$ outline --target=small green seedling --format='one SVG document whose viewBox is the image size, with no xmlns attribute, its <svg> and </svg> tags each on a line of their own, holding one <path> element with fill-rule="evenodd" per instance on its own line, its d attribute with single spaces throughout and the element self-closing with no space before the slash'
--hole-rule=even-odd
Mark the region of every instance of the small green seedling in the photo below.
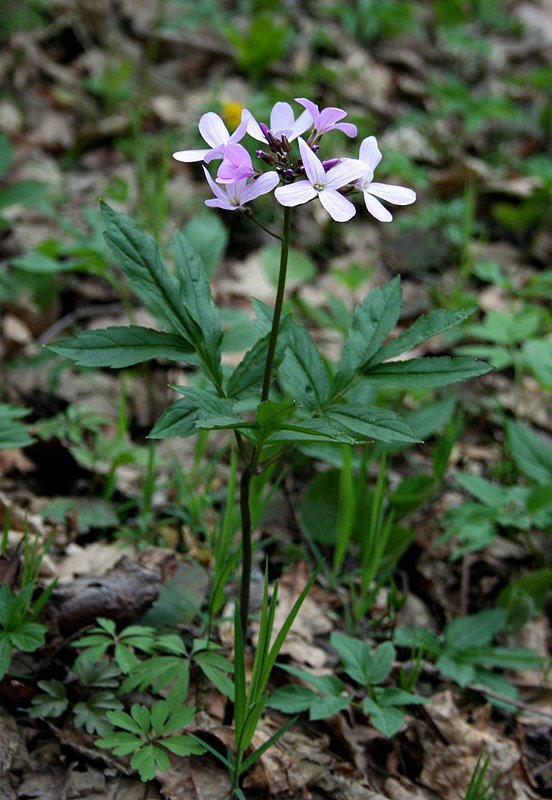
<svg viewBox="0 0 552 800">
<path fill-rule="evenodd" d="M 308 710 L 311 721 L 326 718 L 350 706 L 361 708 L 375 728 L 390 738 L 398 732 L 403 724 L 407 706 L 426 703 L 426 699 L 404 689 L 382 685 L 389 677 L 396 655 L 394 646 L 389 642 L 382 643 L 372 651 L 368 644 L 358 639 L 334 632 L 330 636 L 331 645 L 337 650 L 344 670 L 348 677 L 364 689 L 365 695 L 361 702 L 356 701 L 355 694 L 347 692 L 345 684 L 337 675 L 315 676 L 303 670 L 280 664 L 282 669 L 310 684 L 314 689 L 298 685 L 291 685 L 277 689 L 269 701 L 270 706 L 286 713 L 297 713 Z"/>
</svg>

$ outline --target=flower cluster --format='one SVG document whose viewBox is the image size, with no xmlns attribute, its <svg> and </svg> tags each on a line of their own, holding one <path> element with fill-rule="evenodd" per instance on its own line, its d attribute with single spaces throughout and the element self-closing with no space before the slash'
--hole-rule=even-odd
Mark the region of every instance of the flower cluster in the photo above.
<svg viewBox="0 0 552 800">
<path fill-rule="evenodd" d="M 292 207 L 306 203 L 317 197 L 324 208 L 335 221 L 343 222 L 353 218 L 357 208 L 346 197 L 357 191 L 362 192 L 367 209 L 379 222 L 391 221 L 392 215 L 378 198 L 396 205 L 407 205 L 416 201 L 415 191 L 405 187 L 373 182 L 374 172 L 382 157 L 375 136 L 368 136 L 360 145 L 359 158 L 332 158 L 322 162 L 318 156 L 322 135 L 336 129 L 350 137 L 356 136 L 356 125 L 342 121 L 347 114 L 344 110 L 333 107 L 321 109 L 307 98 L 296 98 L 305 109 L 296 119 L 289 103 L 277 102 L 270 113 L 270 126 L 258 122 L 247 109 L 242 111 L 240 124 L 231 135 L 219 115 L 211 112 L 202 115 L 198 129 L 209 148 L 179 151 L 172 155 L 177 161 L 187 162 L 220 160 L 215 179 L 203 168 L 215 198 L 206 201 L 206 205 L 229 210 L 244 210 L 248 202 L 275 189 L 276 200 L 283 206 Z M 240 142 L 246 134 L 263 143 L 267 149 L 256 150 L 257 157 L 268 171 L 255 167 L 247 150 Z M 292 144 L 297 139 L 300 158 L 294 157 Z M 301 135 L 312 127 L 308 140 Z"/>
</svg>

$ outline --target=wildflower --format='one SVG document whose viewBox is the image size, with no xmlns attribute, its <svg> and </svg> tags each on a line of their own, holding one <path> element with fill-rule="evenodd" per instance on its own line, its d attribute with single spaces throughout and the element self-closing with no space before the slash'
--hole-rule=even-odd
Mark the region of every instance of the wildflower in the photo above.
<svg viewBox="0 0 552 800">
<path fill-rule="evenodd" d="M 311 115 L 308 111 L 303 111 L 296 121 L 293 110 L 288 103 L 279 101 L 273 107 L 270 116 L 270 127 L 260 124 L 250 115 L 247 129 L 247 133 L 259 141 L 270 141 L 268 136 L 267 131 L 276 139 L 280 139 L 284 134 L 289 143 L 306 131 L 313 123 Z"/>
<path fill-rule="evenodd" d="M 250 156 L 246 149 L 240 144 L 228 144 L 224 149 L 224 157 L 222 162 L 218 169 L 216 180 L 219 183 L 234 183 L 245 178 L 252 177 L 255 173 Z"/>
<path fill-rule="evenodd" d="M 198 127 L 203 139 L 211 147 L 207 149 L 176 151 L 172 156 L 177 160 L 183 162 L 205 161 L 207 163 L 216 158 L 223 158 L 225 149 L 228 145 L 238 143 L 246 133 L 251 113 L 243 108 L 241 115 L 241 123 L 231 135 L 220 116 L 213 112 L 208 112 L 201 117 Z"/>
<path fill-rule="evenodd" d="M 356 212 L 355 206 L 337 190 L 342 187 L 355 181 L 367 171 L 368 167 L 364 162 L 353 159 L 346 159 L 331 168 L 326 172 L 322 163 L 303 139 L 299 138 L 299 146 L 307 180 L 303 180 L 284 186 L 278 187 L 275 192 L 276 199 L 284 206 L 294 206 L 306 203 L 317 196 L 323 206 L 333 219 L 340 222 L 350 220 Z"/>
<path fill-rule="evenodd" d="M 357 185 L 363 193 L 367 211 L 382 223 L 393 220 L 392 214 L 378 201 L 377 197 L 396 205 L 407 205 L 413 203 L 416 199 L 416 193 L 411 189 L 405 187 L 373 182 L 374 171 L 381 160 L 382 155 L 378 147 L 376 137 L 370 136 L 361 142 L 359 156 L 368 168 L 366 174 L 360 178 Z"/>
<path fill-rule="evenodd" d="M 228 210 L 235 210 L 242 209 L 245 204 L 258 197 L 271 191 L 279 182 L 279 178 L 276 172 L 271 172 L 265 173 L 248 183 L 247 178 L 221 186 L 213 180 L 205 166 L 204 169 L 206 178 L 216 198 L 204 201 L 207 206 L 216 207 Z"/>
<path fill-rule="evenodd" d="M 351 138 L 357 135 L 357 129 L 355 125 L 351 123 L 342 123 L 338 121 L 342 119 L 348 114 L 343 110 L 336 107 L 328 107 L 320 111 L 317 105 L 313 102 L 304 98 L 296 98 L 296 102 L 304 106 L 312 118 L 314 126 L 314 129 L 309 140 L 309 144 L 316 144 L 323 134 L 329 131 L 336 129 L 341 131 Z"/>
</svg>

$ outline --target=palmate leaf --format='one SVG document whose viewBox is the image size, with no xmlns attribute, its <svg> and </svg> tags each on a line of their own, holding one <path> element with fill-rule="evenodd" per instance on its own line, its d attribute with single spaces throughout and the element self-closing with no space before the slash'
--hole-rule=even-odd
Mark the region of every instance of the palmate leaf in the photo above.
<svg viewBox="0 0 552 800">
<path fill-rule="evenodd" d="M 441 387 L 487 373 L 492 367 L 486 363 L 469 358 L 441 356 L 443 357 L 424 357 L 402 361 L 382 363 L 362 370 L 363 374 L 373 382 L 378 383 L 397 386 L 407 389 L 429 389 Z"/>
<path fill-rule="evenodd" d="M 335 395 L 339 394 L 353 378 L 360 367 L 368 362 L 381 346 L 388 335 L 398 321 L 402 307 L 402 291 L 398 276 L 385 286 L 376 288 L 369 293 L 361 305 L 356 308 L 354 318 L 347 338 L 345 342 L 332 389 Z"/>
<path fill-rule="evenodd" d="M 81 332 L 72 338 L 63 340 L 47 346 L 52 351 L 73 360 L 79 365 L 93 367 L 124 368 L 156 358 L 164 358 L 174 361 L 182 361 L 195 364 L 197 363 L 193 345 L 181 336 L 138 326 L 114 326 L 105 329 Z"/>
<path fill-rule="evenodd" d="M 17 419 L 29 413 L 25 409 L 7 404 L 0 404 L 0 450 L 7 449 L 23 448 L 33 443 L 34 439 L 29 434 L 26 425 Z"/>
</svg>

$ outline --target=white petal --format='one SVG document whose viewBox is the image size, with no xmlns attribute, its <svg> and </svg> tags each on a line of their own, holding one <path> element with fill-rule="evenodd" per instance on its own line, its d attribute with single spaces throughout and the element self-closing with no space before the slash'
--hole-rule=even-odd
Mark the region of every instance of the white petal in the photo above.
<svg viewBox="0 0 552 800">
<path fill-rule="evenodd" d="M 326 173 L 325 188 L 337 189 L 348 183 L 354 183 L 357 179 L 365 174 L 368 168 L 364 161 L 353 159 L 343 159 L 340 163 L 333 167 Z"/>
<path fill-rule="evenodd" d="M 216 207 L 227 210 L 238 210 L 238 207 L 230 203 L 228 199 L 225 200 L 221 199 L 210 199 L 205 201 L 205 205 L 212 207 Z"/>
<path fill-rule="evenodd" d="M 203 168 L 206 178 L 211 189 L 217 198 L 224 201 L 228 202 L 228 192 L 216 183 L 212 178 L 205 166 Z"/>
<path fill-rule="evenodd" d="M 370 136 L 363 140 L 360 146 L 359 158 L 367 164 L 369 168 L 369 171 L 366 176 L 367 181 L 371 181 L 373 177 L 374 171 L 382 159 L 382 155 L 377 144 L 376 136 Z"/>
<path fill-rule="evenodd" d="M 275 196 L 278 202 L 284 206 L 291 207 L 303 204 L 316 197 L 317 193 L 311 184 L 307 181 L 300 181 L 296 183 L 279 187 L 275 189 Z"/>
<path fill-rule="evenodd" d="M 240 198 L 240 203 L 243 204 L 271 191 L 276 187 L 279 182 L 279 175 L 275 172 L 268 172 L 261 175 L 257 178 L 249 183 L 242 192 Z"/>
<path fill-rule="evenodd" d="M 247 131 L 248 134 L 257 140 L 262 142 L 266 144 L 266 139 L 264 136 L 257 120 L 251 115 L 248 122 Z"/>
<path fill-rule="evenodd" d="M 298 140 L 302 161 L 307 177 L 313 186 L 318 183 L 324 184 L 326 180 L 326 174 L 320 161 L 305 141 L 300 136 Z"/>
<path fill-rule="evenodd" d="M 208 112 L 201 117 L 199 124 L 199 130 L 204 140 L 212 147 L 216 147 L 222 144 L 227 144 L 229 140 L 230 135 L 226 126 L 220 116 L 213 112 Z"/>
<path fill-rule="evenodd" d="M 319 192 L 319 198 L 321 203 L 326 210 L 335 221 L 342 222 L 348 221 L 356 214 L 356 207 L 340 193 L 332 189 L 325 189 Z"/>
<path fill-rule="evenodd" d="M 270 115 L 270 129 L 273 133 L 284 132 L 292 128 L 294 121 L 294 116 L 292 108 L 288 103 L 279 101 L 274 106 Z"/>
<path fill-rule="evenodd" d="M 295 139 L 313 125 L 313 120 L 309 112 L 305 109 L 294 123 L 291 128 L 291 136 L 288 141 L 292 141 Z"/>
<path fill-rule="evenodd" d="M 393 219 L 392 214 L 373 196 L 369 193 L 365 191 L 364 194 L 364 198 L 367 209 L 372 216 L 382 222 L 388 222 Z"/>
<path fill-rule="evenodd" d="M 406 187 L 377 183 L 375 183 L 371 183 L 366 187 L 366 191 L 382 199 L 397 205 L 407 205 L 416 201 L 416 194 L 413 190 Z"/>
<path fill-rule="evenodd" d="M 241 115 L 241 121 L 239 125 L 229 138 L 227 142 L 233 144 L 240 141 L 246 133 L 249 126 L 249 122 L 252 117 L 251 113 L 247 109 L 243 109 Z"/>
<path fill-rule="evenodd" d="M 178 151 L 173 154 L 173 158 L 178 161 L 188 163 L 199 161 L 203 161 L 205 157 L 211 150 L 206 149 L 204 150 L 192 150 Z"/>
</svg>

